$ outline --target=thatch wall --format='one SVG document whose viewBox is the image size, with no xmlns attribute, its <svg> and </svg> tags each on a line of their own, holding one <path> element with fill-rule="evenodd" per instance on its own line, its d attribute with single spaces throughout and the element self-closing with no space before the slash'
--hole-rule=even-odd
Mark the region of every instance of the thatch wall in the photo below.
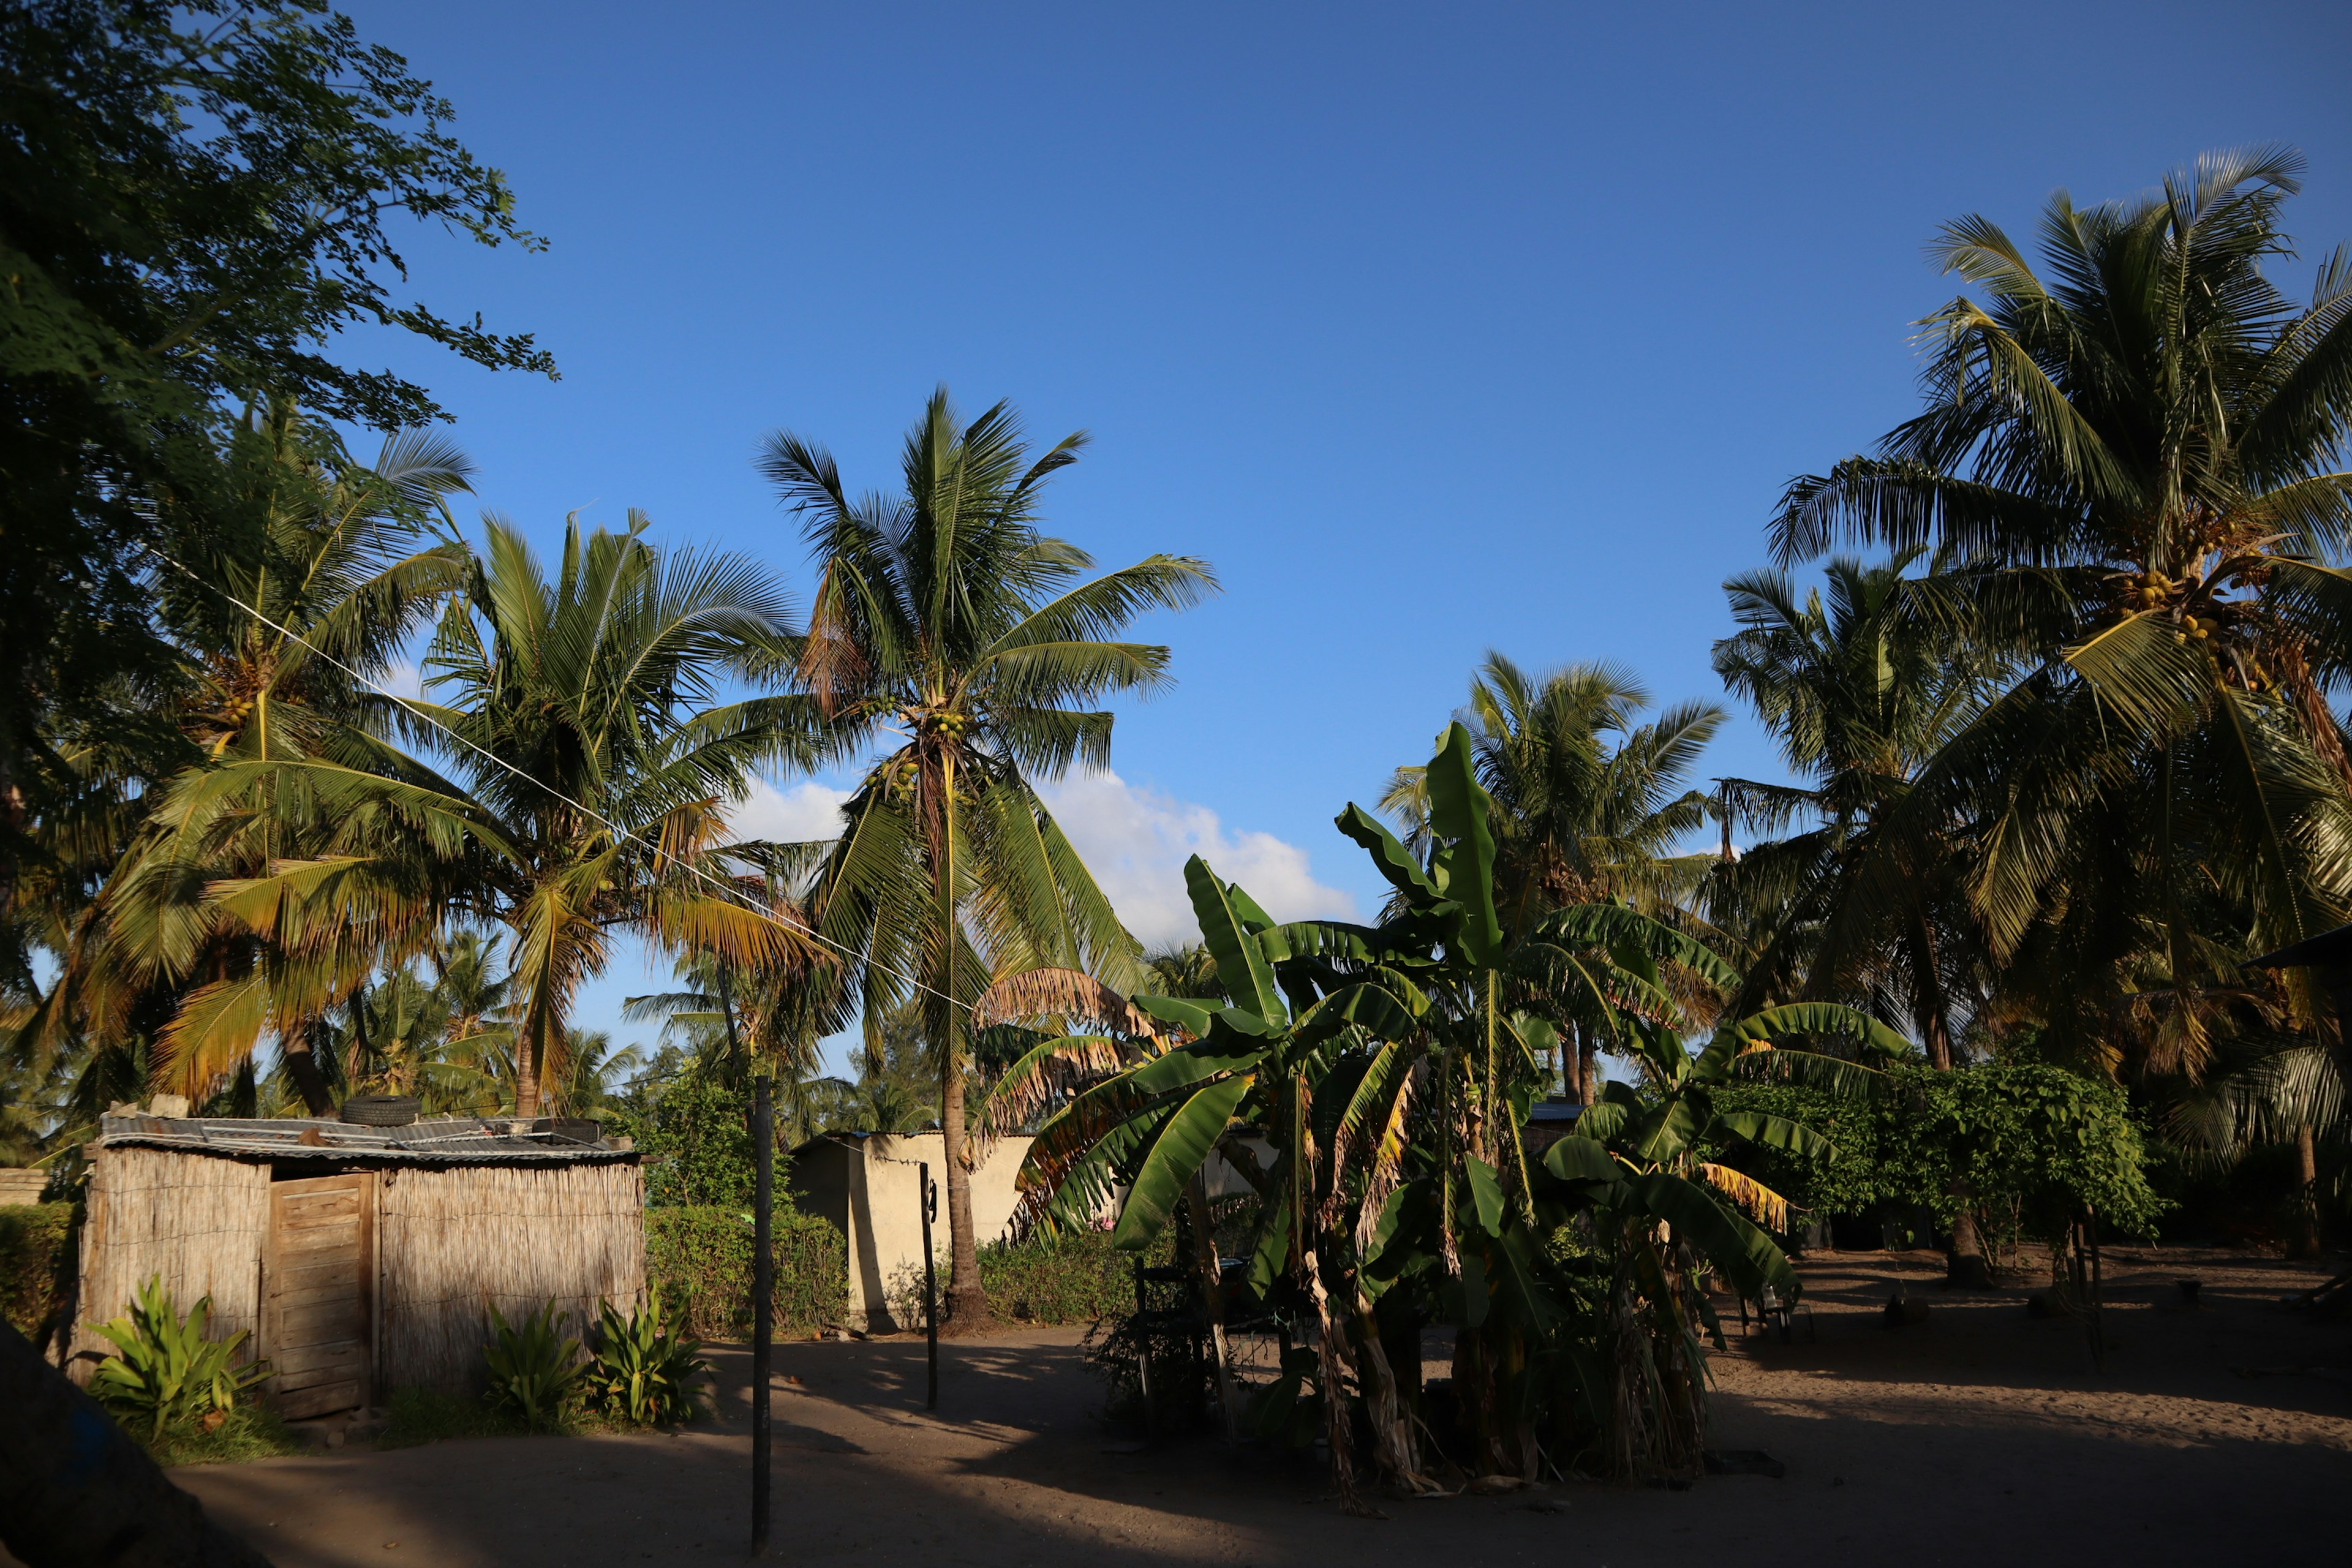
<svg viewBox="0 0 2352 1568">
<path fill-rule="evenodd" d="M 625 1311 L 642 1303 L 645 1287 L 644 1186 L 641 1168 L 630 1162 L 531 1168 L 509 1166 L 386 1170 L 379 1176 L 378 1237 L 381 1310 L 379 1386 L 466 1392 L 481 1386 L 484 1346 L 492 1337 L 491 1306 L 513 1321 L 550 1300 L 571 1314 L 566 1331 L 583 1336 L 606 1298 Z"/>
<path fill-rule="evenodd" d="M 95 1363 L 79 1356 L 86 1350 L 112 1354 L 113 1346 L 95 1333 L 93 1324 L 123 1315 L 144 1280 L 158 1274 L 184 1313 L 201 1297 L 211 1297 L 210 1335 L 220 1338 L 257 1328 L 261 1256 L 269 1219 L 270 1168 L 264 1163 L 138 1148 L 102 1149 L 93 1164 L 80 1256 L 78 1319 L 72 1343 L 72 1376 L 85 1383 Z M 249 1358 L 254 1341 L 248 1336 L 242 1352 Z"/>
</svg>

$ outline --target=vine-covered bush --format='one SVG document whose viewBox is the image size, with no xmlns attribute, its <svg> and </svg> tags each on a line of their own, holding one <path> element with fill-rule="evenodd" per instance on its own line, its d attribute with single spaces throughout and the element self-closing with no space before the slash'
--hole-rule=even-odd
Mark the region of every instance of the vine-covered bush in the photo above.
<svg viewBox="0 0 2352 1568">
<path fill-rule="evenodd" d="M 679 1306 L 686 1331 L 697 1339 L 740 1339 L 750 1332 L 752 1225 L 744 1210 L 714 1205 L 647 1208 L 646 1217 L 648 1280 Z M 822 1323 L 842 1321 L 846 1310 L 847 1255 L 841 1233 L 825 1221 L 779 1205 L 773 1219 L 774 1310 L 778 1330 L 811 1330 Z"/>
<path fill-rule="evenodd" d="M 647 1202 L 653 1207 L 701 1206 L 747 1207 L 751 1201 L 754 1178 L 749 1123 L 751 1098 L 747 1090 L 732 1089 L 714 1079 L 688 1074 L 647 1090 L 641 1089 L 624 1097 L 606 1115 L 606 1132 L 630 1136 L 646 1163 Z M 786 1189 L 789 1162 L 780 1154 L 776 1161 L 775 1185 L 779 1194 Z"/>
<path fill-rule="evenodd" d="M 2147 1180 L 2151 1156 L 2122 1090 L 2110 1083 L 2044 1065 L 2011 1065 L 1942 1071 L 1914 1066 L 1891 1070 L 1889 1092 L 1874 1101 L 1841 1100 L 1802 1088 L 1744 1084 L 1717 1091 L 1718 1109 L 1766 1111 L 1801 1121 L 1829 1136 L 1834 1151 L 1813 1158 L 1755 1147 L 1729 1151 L 1732 1162 L 1819 1214 L 1856 1214 L 1883 1203 L 1925 1205 L 1948 1223 L 1965 1189 L 1979 1212 L 2016 1215 L 2019 1230 L 2034 1239 L 2055 1240 L 2087 1206 L 2122 1232 L 2148 1235 L 2164 1205 Z"/>
<path fill-rule="evenodd" d="M 77 1211 L 72 1204 L 58 1203 L 0 1207 L 0 1309 L 13 1326 L 37 1343 L 54 1331 L 72 1290 L 77 1268 Z"/>
</svg>

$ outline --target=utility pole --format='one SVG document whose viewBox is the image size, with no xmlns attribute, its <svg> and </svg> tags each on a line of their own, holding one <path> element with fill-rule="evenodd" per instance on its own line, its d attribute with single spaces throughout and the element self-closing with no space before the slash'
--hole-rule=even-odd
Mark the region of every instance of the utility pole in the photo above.
<svg viewBox="0 0 2352 1568">
<path fill-rule="evenodd" d="M 772 1078 L 763 1073 L 756 1078 L 751 1131 L 755 1166 L 751 1435 L 752 1442 L 751 1556 L 763 1556 L 769 1544 L 771 1518 L 772 1350 L 773 1270 L 772 1238 L 773 1167 L 772 1155 Z"/>
</svg>

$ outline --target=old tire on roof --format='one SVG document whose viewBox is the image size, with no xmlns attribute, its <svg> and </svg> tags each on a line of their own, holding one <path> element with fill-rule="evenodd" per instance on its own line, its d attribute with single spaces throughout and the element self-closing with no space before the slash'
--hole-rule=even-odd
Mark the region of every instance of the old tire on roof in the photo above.
<svg viewBox="0 0 2352 1568">
<path fill-rule="evenodd" d="M 421 1108 L 419 1100 L 412 1096 L 384 1095 L 363 1095 L 348 1098 L 341 1107 L 341 1117 L 343 1121 L 365 1126 L 392 1127 L 409 1125 L 416 1121 Z"/>
</svg>

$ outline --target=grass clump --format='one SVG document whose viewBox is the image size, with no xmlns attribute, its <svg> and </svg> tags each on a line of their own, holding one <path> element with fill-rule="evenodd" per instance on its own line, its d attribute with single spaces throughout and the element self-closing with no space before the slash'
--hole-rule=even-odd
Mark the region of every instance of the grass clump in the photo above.
<svg viewBox="0 0 2352 1568">
<path fill-rule="evenodd" d="M 204 1419 L 168 1426 L 158 1436 L 140 1439 L 159 1464 L 165 1466 L 247 1461 L 307 1451 L 305 1443 L 274 1413 L 247 1403 L 217 1414 L 221 1419 L 208 1429 Z M 131 1435 L 140 1436 L 134 1426 Z"/>
</svg>

